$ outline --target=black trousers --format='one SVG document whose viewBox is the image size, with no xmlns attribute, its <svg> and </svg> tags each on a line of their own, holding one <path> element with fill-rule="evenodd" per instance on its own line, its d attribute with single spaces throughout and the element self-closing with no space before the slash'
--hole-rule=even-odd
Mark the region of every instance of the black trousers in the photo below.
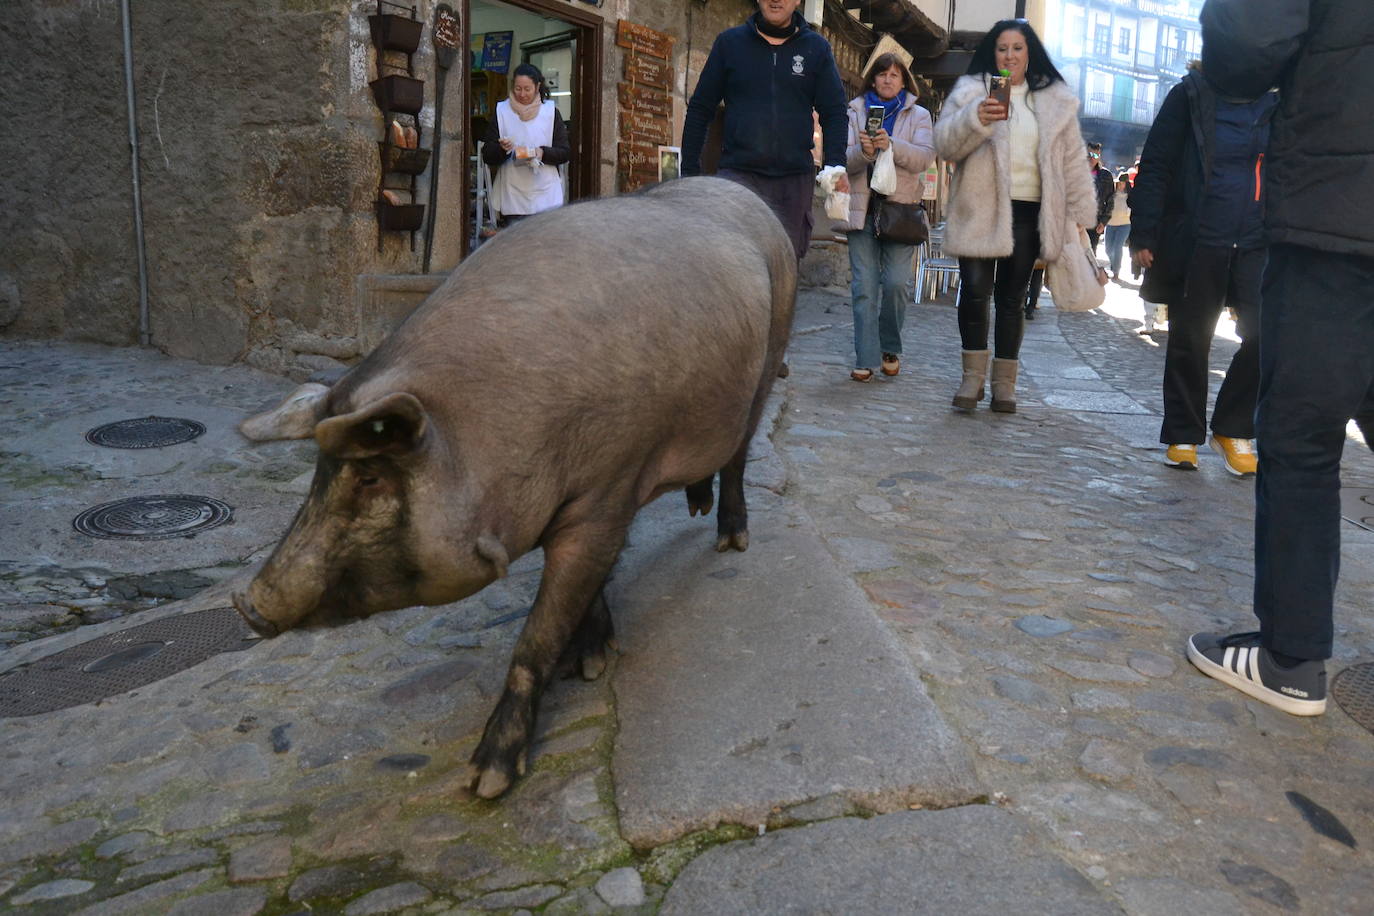
<svg viewBox="0 0 1374 916">
<path fill-rule="evenodd" d="M 1028 282 L 1041 248 L 1038 227 L 1039 202 L 1012 200 L 1013 252 L 1002 258 L 959 258 L 960 278 L 958 321 L 963 350 L 985 350 L 988 345 L 990 303 L 995 305 L 994 357 L 1005 359 L 1017 359 L 1024 329 L 1024 306 Z"/>
<path fill-rule="evenodd" d="M 1256 418 L 1258 469 L 1256 491 L 1254 611 L 1260 622 L 1263 644 L 1270 650 L 1305 659 L 1326 659 L 1332 654 L 1333 602 L 1340 561 L 1340 464 L 1349 418 L 1358 417 L 1367 426 L 1374 408 L 1374 307 L 1374 258 L 1324 252 L 1298 246 L 1278 245 L 1271 249 L 1263 283 L 1259 391 Z"/>
<path fill-rule="evenodd" d="M 1045 267 L 1034 268 L 1029 279 L 1025 308 L 1029 311 L 1037 309 L 1039 300 L 1043 287 Z"/>
<path fill-rule="evenodd" d="M 812 204 L 816 178 L 813 171 L 800 174 L 780 176 L 767 176 L 758 173 L 726 168 L 718 170 L 716 177 L 733 181 L 752 190 L 764 200 L 782 224 L 793 243 L 798 262 L 804 257 L 811 239 L 813 227 Z"/>
<path fill-rule="evenodd" d="M 1260 332 L 1258 323 L 1260 287 L 1267 249 L 1238 249 L 1197 245 L 1189 263 L 1181 302 L 1169 302 L 1169 330 L 1163 381 L 1164 416 L 1159 440 L 1167 444 L 1201 444 L 1206 441 L 1206 415 L 1210 346 L 1223 306 L 1235 308 L 1241 345 L 1228 368 L 1213 409 L 1211 430 L 1219 436 L 1254 439 L 1254 412 L 1258 387 Z"/>
</svg>

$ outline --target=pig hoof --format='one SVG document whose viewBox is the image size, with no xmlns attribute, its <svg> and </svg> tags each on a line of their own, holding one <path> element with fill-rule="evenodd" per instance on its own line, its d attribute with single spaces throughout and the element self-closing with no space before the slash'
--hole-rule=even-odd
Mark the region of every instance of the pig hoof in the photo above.
<svg viewBox="0 0 1374 916">
<path fill-rule="evenodd" d="M 604 652 L 597 652 L 583 656 L 581 662 L 581 678 L 586 681 L 593 681 L 599 678 L 604 672 L 607 664 Z"/>
<path fill-rule="evenodd" d="M 694 517 L 699 514 L 704 517 L 709 514 L 713 506 L 714 499 L 713 486 L 715 477 L 710 477 L 689 486 L 685 489 L 689 512 L 689 516 Z"/>
<path fill-rule="evenodd" d="M 716 545 L 716 552 L 725 552 L 732 549 L 742 552 L 747 551 L 749 540 L 749 536 L 747 531 L 743 531 L 732 534 L 723 534 L 719 535 Z"/>
<path fill-rule="evenodd" d="M 488 768 L 475 775 L 472 781 L 474 793 L 480 798 L 491 799 L 499 797 L 509 789 L 513 780 L 507 775 L 494 768 Z"/>
</svg>

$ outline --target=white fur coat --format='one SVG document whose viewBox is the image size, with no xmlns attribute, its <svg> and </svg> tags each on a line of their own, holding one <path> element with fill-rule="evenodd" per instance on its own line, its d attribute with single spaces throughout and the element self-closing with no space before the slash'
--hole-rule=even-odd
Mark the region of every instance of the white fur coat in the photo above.
<svg viewBox="0 0 1374 916">
<path fill-rule="evenodd" d="M 937 155 L 956 165 L 946 209 L 945 254 L 970 257 L 1002 257 L 1012 254 L 1012 232 L 1009 122 L 1000 120 L 984 127 L 977 118 L 977 106 L 989 93 L 982 75 L 965 75 L 956 82 L 933 129 Z M 1037 156 L 1041 182 L 1041 205 L 1039 221 L 1042 260 L 1056 261 L 1076 226 L 1096 226 L 1097 199 L 1077 118 L 1078 100 L 1066 83 L 1058 81 L 1027 96 L 1036 118 L 1040 138 Z"/>
</svg>

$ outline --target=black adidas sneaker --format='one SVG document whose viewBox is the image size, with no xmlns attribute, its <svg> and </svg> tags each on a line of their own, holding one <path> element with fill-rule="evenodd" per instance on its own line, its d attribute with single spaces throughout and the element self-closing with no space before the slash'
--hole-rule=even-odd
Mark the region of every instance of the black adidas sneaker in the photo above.
<svg viewBox="0 0 1374 916">
<path fill-rule="evenodd" d="M 1206 675 L 1228 684 L 1256 699 L 1290 714 L 1301 716 L 1319 716 L 1326 710 L 1326 674 L 1324 662 L 1319 660 L 1304 661 L 1290 668 L 1280 667 L 1261 643 L 1258 631 L 1233 634 L 1195 634 L 1188 640 L 1187 655 L 1191 663 Z"/>
</svg>

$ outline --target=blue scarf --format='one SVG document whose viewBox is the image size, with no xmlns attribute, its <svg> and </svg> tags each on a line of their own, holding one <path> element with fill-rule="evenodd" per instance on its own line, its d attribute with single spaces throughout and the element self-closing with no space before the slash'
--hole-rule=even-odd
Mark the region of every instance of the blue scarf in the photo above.
<svg viewBox="0 0 1374 916">
<path fill-rule="evenodd" d="M 889 136 L 893 134 L 896 116 L 904 106 L 907 96 L 907 92 L 903 87 L 892 100 L 883 100 L 877 95 L 876 91 L 870 90 L 865 93 L 865 101 L 868 106 L 882 106 L 885 112 L 882 126 Z"/>
</svg>

